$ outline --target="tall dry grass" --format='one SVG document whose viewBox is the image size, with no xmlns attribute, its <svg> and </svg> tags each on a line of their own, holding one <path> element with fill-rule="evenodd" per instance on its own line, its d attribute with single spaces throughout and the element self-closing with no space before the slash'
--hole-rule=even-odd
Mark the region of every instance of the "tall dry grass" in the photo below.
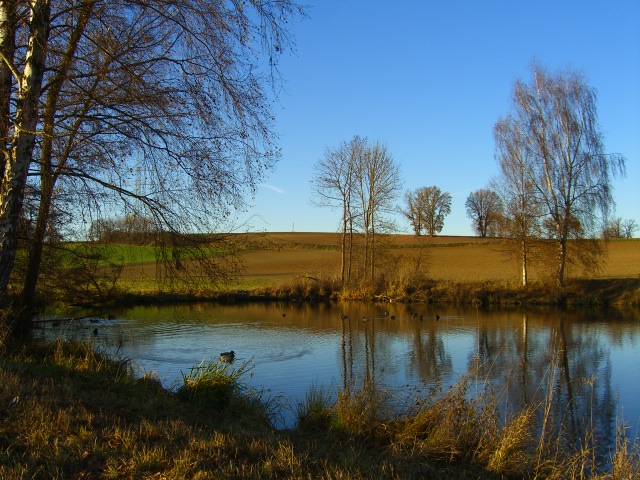
<svg viewBox="0 0 640 480">
<path fill-rule="evenodd" d="M 490 391 L 485 381 L 476 377 L 474 373 L 467 374 L 443 392 L 438 387 L 410 396 L 400 408 L 397 396 L 373 382 L 365 381 L 359 389 L 338 389 L 337 396 L 325 389 L 312 388 L 304 403 L 298 406 L 299 427 L 302 431 L 323 432 L 329 437 L 336 432 L 376 444 L 396 454 L 443 460 L 452 464 L 472 464 L 487 475 L 507 476 L 511 478 L 627 480 L 640 478 L 640 445 L 630 440 L 623 422 L 618 425 L 616 447 L 608 468 L 599 455 L 592 426 L 578 442 L 569 437 L 568 429 L 551 423 L 551 409 L 555 401 L 555 386 L 558 379 L 557 353 L 549 368 L 541 388 L 544 394 L 544 400 L 527 404 L 519 411 L 505 412 L 500 392 Z M 479 382 L 483 386 L 480 392 L 475 391 Z"/>
</svg>

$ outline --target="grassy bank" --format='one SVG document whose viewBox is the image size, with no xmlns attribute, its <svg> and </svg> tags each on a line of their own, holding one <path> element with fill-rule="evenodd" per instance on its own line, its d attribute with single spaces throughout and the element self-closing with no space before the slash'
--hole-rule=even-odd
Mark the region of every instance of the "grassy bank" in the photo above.
<svg viewBox="0 0 640 480">
<path fill-rule="evenodd" d="M 299 427 L 290 431 L 274 431 L 269 423 L 280 407 L 276 400 L 245 386 L 241 377 L 248 372 L 233 373 L 222 364 L 200 365 L 184 376 L 183 383 L 174 393 L 163 389 L 153 378 L 133 378 L 125 361 L 111 361 L 94 352 L 90 345 L 63 343 L 3 344 L 0 355 L 0 478 L 199 478 L 404 478 L 582 478 L 621 479 L 638 478 L 640 453 L 636 447 L 630 448 L 623 434 L 612 460 L 613 472 L 596 472 L 593 451 L 588 442 L 578 451 L 568 450 L 562 439 L 548 433 L 539 438 L 533 437 L 531 423 L 534 412 L 545 412 L 544 403 L 504 419 L 497 413 L 495 396 L 469 397 L 465 378 L 448 391 L 417 396 L 400 413 L 391 411 L 385 391 L 369 384 L 356 391 L 339 391 L 336 403 L 329 402 L 327 393 L 313 388 L 298 409 Z"/>
</svg>

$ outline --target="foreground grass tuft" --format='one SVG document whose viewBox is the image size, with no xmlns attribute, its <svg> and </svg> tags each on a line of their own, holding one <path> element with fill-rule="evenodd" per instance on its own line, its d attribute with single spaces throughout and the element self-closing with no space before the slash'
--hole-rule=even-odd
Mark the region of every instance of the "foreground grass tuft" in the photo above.
<svg viewBox="0 0 640 480">
<path fill-rule="evenodd" d="M 219 422 L 231 418 L 237 424 L 242 424 L 255 430 L 271 428 L 278 411 L 278 404 L 277 399 L 267 398 L 262 391 L 251 388 L 241 380 L 250 369 L 250 361 L 245 362 L 239 368 L 233 368 L 231 364 L 218 361 L 207 363 L 203 361 L 197 366 L 191 368 L 189 374 L 183 374 L 183 383 L 177 390 L 177 398 L 189 404 L 207 410 L 211 418 L 218 417 Z"/>
</svg>

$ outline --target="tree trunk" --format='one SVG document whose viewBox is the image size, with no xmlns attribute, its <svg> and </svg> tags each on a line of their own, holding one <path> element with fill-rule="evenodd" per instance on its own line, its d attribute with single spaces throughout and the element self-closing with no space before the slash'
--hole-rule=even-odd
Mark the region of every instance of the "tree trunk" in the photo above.
<svg viewBox="0 0 640 480">
<path fill-rule="evenodd" d="M 11 92 L 13 80 L 13 76 L 9 65 L 13 65 L 15 48 L 15 29 L 16 25 L 15 14 L 15 2 L 11 1 L 2 1 L 0 4 L 0 52 L 3 56 L 0 60 L 0 142 L 3 150 L 7 148 L 9 140 L 11 97 Z M 9 162 L 6 156 L 0 162 L 0 184 L 3 182 L 6 166 Z"/>
<path fill-rule="evenodd" d="M 373 282 L 375 275 L 375 227 L 372 221 L 371 232 L 371 237 L 370 260 L 370 277 L 372 282 Z"/>
<path fill-rule="evenodd" d="M 341 243 L 341 284 L 344 285 L 345 281 L 346 257 L 346 249 L 347 227 L 347 211 L 346 206 L 343 206 L 342 232 Z"/>
<path fill-rule="evenodd" d="M 30 319 L 33 314 L 33 301 L 35 297 L 41 262 L 44 240 L 48 223 L 52 197 L 53 185 L 49 177 L 43 177 L 41 196 L 37 220 L 29 248 L 28 262 L 22 290 L 19 301 L 19 307 L 16 314 L 16 322 L 22 325 L 21 329 L 24 334 L 30 327 Z"/>
<path fill-rule="evenodd" d="M 28 262 L 18 308 L 16 321 L 23 325 L 22 329 L 26 330 L 30 325 L 30 319 L 33 313 L 33 301 L 35 297 L 41 262 L 44 242 L 49 221 L 53 194 L 58 175 L 54 170 L 52 160 L 52 148 L 54 136 L 54 119 L 61 89 L 71 67 L 73 59 L 94 5 L 94 1 L 86 1 L 79 16 L 62 61 L 52 82 L 48 92 L 45 110 L 42 116 L 43 136 L 40 163 L 40 201 L 35 228 L 30 242 Z M 67 154 L 58 159 L 58 169 L 66 163 Z M 75 137 L 75 132 L 69 133 L 70 139 Z"/>
<path fill-rule="evenodd" d="M 353 236 L 354 231 L 353 226 L 353 218 L 351 212 L 349 214 L 349 241 L 348 258 L 347 279 L 350 283 L 351 279 L 353 260 Z"/>
<path fill-rule="evenodd" d="M 565 267 L 566 261 L 566 240 L 564 237 L 559 239 L 558 264 L 556 276 L 557 286 L 561 288 L 564 286 Z"/>
<path fill-rule="evenodd" d="M 528 258 L 527 257 L 527 243 L 526 239 L 523 239 L 521 244 L 522 250 L 522 287 L 526 287 L 528 282 L 527 265 Z"/>
<path fill-rule="evenodd" d="M 569 228 L 568 224 L 570 216 L 570 212 L 568 208 L 563 213 L 562 220 L 558 224 L 558 243 L 559 241 L 558 249 L 558 265 L 556 275 L 557 286 L 561 288 L 564 286 L 566 261 L 567 255 L 567 243 Z"/>
<path fill-rule="evenodd" d="M 38 100 L 40 96 L 45 64 L 45 55 L 48 37 L 50 5 L 48 0 L 33 0 L 32 5 L 30 23 L 30 37 L 23 71 L 18 87 L 18 96 L 16 106 L 16 120 L 14 126 L 13 145 L 9 151 L 2 184 L 0 190 L 0 296 L 6 299 L 6 291 L 16 256 L 19 219 L 24 199 L 27 174 L 32 158 L 32 154 L 35 142 L 35 134 L 38 123 Z M 13 333 L 20 333 L 22 325 L 13 324 L 12 329 Z"/>
</svg>

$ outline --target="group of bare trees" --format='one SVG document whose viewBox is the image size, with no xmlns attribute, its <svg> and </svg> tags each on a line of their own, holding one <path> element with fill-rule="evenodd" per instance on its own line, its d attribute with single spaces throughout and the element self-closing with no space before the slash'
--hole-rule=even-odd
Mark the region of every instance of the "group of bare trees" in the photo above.
<svg viewBox="0 0 640 480">
<path fill-rule="evenodd" d="M 358 279 L 370 280 L 374 278 L 378 251 L 377 247 L 376 234 L 393 231 L 393 227 L 388 215 L 396 210 L 395 201 L 402 187 L 399 166 L 388 150 L 387 146 L 378 142 L 372 144 L 365 138 L 355 136 L 350 141 L 342 143 L 334 148 L 327 148 L 324 157 L 318 160 L 314 166 L 315 172 L 312 183 L 316 205 L 337 208 L 341 211 L 340 227 L 341 237 L 341 265 L 340 278 L 343 283 Z"/>
<path fill-rule="evenodd" d="M 608 239 L 611 238 L 632 238 L 635 233 L 638 229 L 638 223 L 633 219 L 623 219 L 620 217 L 616 217 L 608 220 L 605 224 L 603 232 L 603 237 Z"/>
<path fill-rule="evenodd" d="M 211 228 L 212 219 L 222 219 L 234 207 L 242 203 L 245 192 L 254 190 L 257 180 L 278 158 L 267 84 L 277 86 L 277 57 L 291 46 L 287 21 L 303 11 L 290 0 L 209 2 L 182 0 L 139 1 L 121 0 L 8 0 L 0 2 L 0 131 L 3 157 L 0 167 L 0 297 L 6 307 L 10 277 L 15 284 L 14 265 L 19 238 L 19 226 L 28 212 L 33 212 L 28 243 L 28 265 L 13 318 L 27 318 L 36 285 L 41 260 L 53 217 L 67 228 L 81 229 L 99 217 L 139 213 L 165 231 L 199 231 Z"/>
<path fill-rule="evenodd" d="M 534 256 L 546 256 L 546 263 L 554 263 L 554 278 L 558 286 L 564 285 L 567 266 L 575 263 L 586 269 L 595 270 L 604 251 L 600 238 L 632 236 L 637 226 L 633 220 L 612 219 L 602 227 L 612 210 L 611 177 L 616 174 L 624 174 L 625 160 L 622 155 L 605 153 L 602 137 L 597 120 L 596 94 L 581 73 L 570 70 L 551 73 L 535 63 L 530 82 L 518 81 L 514 85 L 512 112 L 498 120 L 494 128 L 495 154 L 500 173 L 490 186 L 470 193 L 464 206 L 478 236 L 501 236 L 512 240 L 518 249 L 522 268 L 522 284 L 527 285 L 529 263 Z M 316 165 L 315 190 L 320 204 L 341 207 L 342 255 L 341 279 L 350 279 L 354 230 L 358 228 L 365 234 L 365 270 L 373 277 L 375 231 L 379 229 L 375 212 L 390 211 L 400 185 L 396 166 L 388 159 L 386 148 L 369 147 L 364 139 L 356 138 L 328 152 Z M 400 210 L 410 223 L 416 236 L 426 232 L 430 237 L 439 233 L 451 208 L 451 195 L 434 185 L 405 192 L 405 208 Z M 380 164 L 373 159 L 384 159 Z"/>
<path fill-rule="evenodd" d="M 472 192 L 466 200 L 467 214 L 472 220 L 476 234 L 483 236 L 498 235 L 512 240 L 519 252 L 522 284 L 527 285 L 531 258 L 544 258 L 547 263 L 555 264 L 554 278 L 559 287 L 564 284 L 567 266 L 574 263 L 587 270 L 596 269 L 605 250 L 598 239 L 603 231 L 604 238 L 632 236 L 635 229 L 634 220 L 607 219 L 613 205 L 610 182 L 612 175 L 624 172 L 625 159 L 621 155 L 605 153 L 601 133 L 597 121 L 596 94 L 579 72 L 568 70 L 550 73 L 539 65 L 532 65 L 530 82 L 516 81 L 513 92 L 512 112 L 497 122 L 494 129 L 495 155 L 499 168 L 499 176 L 491 181 L 490 187 Z"/>
<path fill-rule="evenodd" d="M 533 65 L 530 82 L 517 81 L 514 86 L 511 113 L 497 121 L 494 130 L 499 176 L 494 183 L 504 205 L 504 233 L 521 245 L 522 281 L 526 286 L 529 255 L 533 240 L 544 239 L 546 245 L 554 245 L 556 285 L 563 286 L 567 266 L 572 263 L 591 269 L 597 266 L 603 251 L 601 243 L 597 241 L 602 223 L 612 209 L 611 176 L 619 173 L 624 174 L 625 159 L 620 154 L 605 154 L 601 131 L 597 122 L 596 93 L 581 73 L 571 70 L 550 73 L 539 65 Z"/>
</svg>

